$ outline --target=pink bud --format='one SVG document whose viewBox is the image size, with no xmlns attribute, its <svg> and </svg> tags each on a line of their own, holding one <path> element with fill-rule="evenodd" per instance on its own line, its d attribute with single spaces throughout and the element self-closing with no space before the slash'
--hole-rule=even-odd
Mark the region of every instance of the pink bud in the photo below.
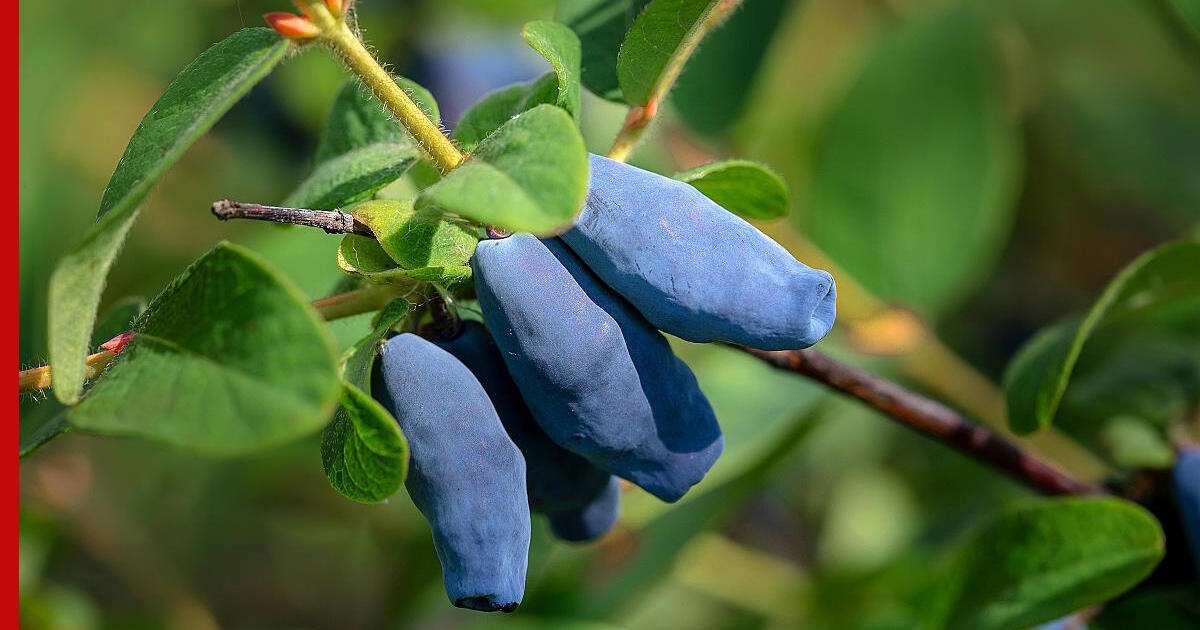
<svg viewBox="0 0 1200 630">
<path fill-rule="evenodd" d="M 102 348 L 111 352 L 118 355 L 125 346 L 133 337 L 133 333 L 126 332 L 118 335 L 101 345 Z"/>
</svg>

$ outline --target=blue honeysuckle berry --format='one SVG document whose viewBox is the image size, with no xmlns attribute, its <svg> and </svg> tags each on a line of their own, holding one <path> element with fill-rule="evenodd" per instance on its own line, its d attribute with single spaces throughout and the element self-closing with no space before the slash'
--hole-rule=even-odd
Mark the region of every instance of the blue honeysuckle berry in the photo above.
<svg viewBox="0 0 1200 630">
<path fill-rule="evenodd" d="M 530 509 L 540 513 L 572 511 L 586 506 L 606 491 L 610 484 L 611 475 L 598 469 L 585 459 L 556 445 L 536 423 L 507 370 L 499 350 L 484 325 L 474 321 L 464 321 L 457 335 L 449 339 L 433 339 L 434 343 L 456 357 L 475 375 L 489 396 L 509 436 L 521 451 L 526 463 L 526 482 Z"/>
<path fill-rule="evenodd" d="M 1200 447 L 1184 448 L 1179 455 L 1173 470 L 1173 482 L 1175 494 L 1197 571 L 1200 571 Z"/>
<path fill-rule="evenodd" d="M 598 538 L 610 530 L 619 517 L 620 483 L 614 476 L 601 493 L 585 505 L 572 509 L 549 514 L 550 529 L 558 538 L 570 542 L 588 542 Z"/>
<path fill-rule="evenodd" d="M 410 452 L 409 470 L 405 485 L 414 503 L 429 522 L 447 593 L 455 606 L 477 610 L 512 612 L 522 599 L 527 568 L 531 526 L 525 482 L 525 462 L 515 444 L 510 439 L 480 383 L 464 365 L 447 352 L 415 334 L 400 334 L 387 341 L 373 371 L 372 391 L 377 400 L 393 414 L 406 437 Z"/>
<path fill-rule="evenodd" d="M 723 438 L 713 412 L 690 369 L 672 351 L 666 339 L 631 306 L 597 279 L 567 247 L 556 239 L 542 241 L 525 233 L 479 243 L 474 256 L 474 282 L 483 315 L 510 372 L 535 420 L 557 444 L 588 459 L 600 469 L 629 480 L 663 500 L 675 501 L 703 477 L 722 452 Z"/>
<path fill-rule="evenodd" d="M 799 263 L 787 250 L 739 217 L 718 206 L 691 185 L 593 154 L 590 158 L 591 178 L 586 204 L 575 226 L 560 236 L 601 279 L 636 307 L 650 322 L 663 331 L 693 342 L 729 342 L 768 350 L 797 349 L 813 345 L 827 334 L 835 320 L 835 285 L 831 274 Z"/>
</svg>

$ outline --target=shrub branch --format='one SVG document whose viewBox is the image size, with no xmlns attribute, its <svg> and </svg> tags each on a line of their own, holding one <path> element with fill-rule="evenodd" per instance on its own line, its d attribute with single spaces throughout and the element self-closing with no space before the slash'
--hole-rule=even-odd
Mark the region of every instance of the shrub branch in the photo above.
<svg viewBox="0 0 1200 630">
<path fill-rule="evenodd" d="M 352 214 L 339 210 L 318 210 L 272 206 L 228 200 L 219 200 L 212 205 L 212 214 L 222 221 L 234 219 L 248 219 L 319 228 L 330 234 L 344 234 L 351 233 L 375 238 L 369 227 L 355 219 Z"/>
<path fill-rule="evenodd" d="M 949 446 L 974 459 L 984 462 L 1020 482 L 1046 495 L 1101 494 L 1107 492 L 1098 486 L 1078 480 L 1055 465 L 1037 456 L 942 404 L 913 392 L 885 379 L 841 363 L 815 350 L 767 351 L 737 346 L 742 350 L 779 369 L 796 373 L 858 400 L 915 431 Z"/>
</svg>

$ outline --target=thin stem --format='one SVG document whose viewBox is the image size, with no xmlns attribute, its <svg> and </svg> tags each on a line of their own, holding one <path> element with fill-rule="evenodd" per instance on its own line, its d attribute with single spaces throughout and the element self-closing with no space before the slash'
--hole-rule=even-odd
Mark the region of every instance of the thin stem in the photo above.
<svg viewBox="0 0 1200 630">
<path fill-rule="evenodd" d="M 398 84 L 367 49 L 342 18 L 333 16 L 322 0 L 299 0 L 302 9 L 322 32 L 321 39 L 331 47 L 368 88 L 419 143 L 431 161 L 444 172 L 449 172 L 461 164 L 465 157 Z"/>
<path fill-rule="evenodd" d="M 369 227 L 355 219 L 352 214 L 338 210 L 318 210 L 272 206 L 228 200 L 219 200 L 212 205 L 212 214 L 222 221 L 234 219 L 248 219 L 319 228 L 330 234 L 341 234 L 352 233 L 371 237 L 375 237 Z"/>
<path fill-rule="evenodd" d="M 53 385 L 49 366 L 41 366 L 36 368 L 25 370 L 19 372 L 19 393 L 25 393 L 47 389 Z M 109 350 L 102 350 L 86 357 L 86 365 L 85 378 L 93 378 L 101 373 L 116 357 L 116 353 Z"/>
<path fill-rule="evenodd" d="M 661 105 L 668 95 L 686 64 L 704 37 L 722 23 L 740 4 L 742 0 L 718 0 L 684 39 L 667 64 L 651 92 L 646 104 L 631 108 L 607 155 L 614 160 L 625 161 L 640 141 L 646 129 L 656 116 Z"/>
<path fill-rule="evenodd" d="M 379 310 L 399 295 L 400 287 L 389 285 L 376 285 L 315 300 L 310 304 L 327 322 Z M 19 372 L 19 392 L 24 393 L 48 389 L 52 384 L 50 366 L 41 366 Z M 86 379 L 96 378 L 115 358 L 118 353 L 106 349 L 86 357 Z M 113 340 L 128 334 L 124 333 Z"/>
<path fill-rule="evenodd" d="M 376 285 L 315 300 L 311 304 L 326 321 L 332 321 L 361 314 L 380 310 L 399 295 L 401 287 L 390 285 Z"/>
<path fill-rule="evenodd" d="M 1104 489 L 1077 479 L 1053 464 L 1040 458 L 945 406 L 864 371 L 842 364 L 812 349 L 793 351 L 768 351 L 746 348 L 739 348 L 777 368 L 799 374 L 852 397 L 922 434 L 937 440 L 977 460 L 983 461 L 1020 482 L 1046 495 L 1104 494 Z"/>
</svg>

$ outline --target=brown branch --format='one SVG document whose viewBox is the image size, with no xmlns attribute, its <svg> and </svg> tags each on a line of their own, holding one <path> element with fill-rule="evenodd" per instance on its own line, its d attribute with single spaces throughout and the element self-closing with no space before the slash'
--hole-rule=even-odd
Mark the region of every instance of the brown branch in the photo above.
<svg viewBox="0 0 1200 630">
<path fill-rule="evenodd" d="M 793 351 L 767 351 L 743 347 L 737 347 L 777 368 L 799 374 L 849 396 L 898 421 L 913 430 L 943 443 L 977 460 L 983 461 L 1020 482 L 1046 495 L 1105 494 L 1105 490 L 1098 486 L 1078 480 L 1056 466 L 1023 449 L 1012 442 L 973 422 L 945 405 L 919 395 L 882 378 L 841 363 L 812 349 Z"/>
<path fill-rule="evenodd" d="M 369 227 L 354 218 L 352 214 L 339 210 L 321 210 L 281 207 L 227 200 L 219 200 L 212 205 L 212 212 L 219 220 L 248 219 L 319 228 L 330 234 L 342 234 L 351 233 L 366 236 L 375 237 Z"/>
</svg>

